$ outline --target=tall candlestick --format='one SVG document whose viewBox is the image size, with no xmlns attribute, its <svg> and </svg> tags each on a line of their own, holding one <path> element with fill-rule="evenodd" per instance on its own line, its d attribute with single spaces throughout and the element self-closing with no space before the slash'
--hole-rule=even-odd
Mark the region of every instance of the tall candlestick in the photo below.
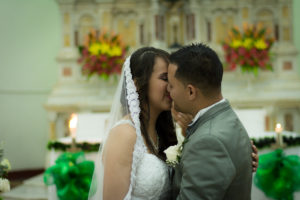
<svg viewBox="0 0 300 200">
<path fill-rule="evenodd" d="M 76 114 L 72 114 L 71 117 L 70 121 L 69 122 L 69 127 L 72 140 L 71 143 L 71 151 L 75 151 L 76 147 L 76 134 L 77 124 L 78 118 Z"/>
<path fill-rule="evenodd" d="M 76 114 L 72 114 L 71 117 L 70 122 L 69 120 L 69 125 L 70 133 L 72 138 L 76 138 L 76 134 L 77 124 L 78 119 Z"/>
<path fill-rule="evenodd" d="M 276 134 L 276 142 L 281 148 L 283 145 L 282 131 L 283 129 L 280 123 L 277 123 L 276 126 L 275 130 Z"/>
</svg>

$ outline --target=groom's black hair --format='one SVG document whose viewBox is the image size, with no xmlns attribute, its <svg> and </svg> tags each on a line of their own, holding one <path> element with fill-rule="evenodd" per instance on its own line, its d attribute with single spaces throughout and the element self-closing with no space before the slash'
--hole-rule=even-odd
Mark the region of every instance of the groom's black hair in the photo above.
<svg viewBox="0 0 300 200">
<path fill-rule="evenodd" d="M 175 77 L 181 81 L 186 85 L 191 84 L 195 86 L 200 89 L 204 96 L 210 97 L 221 92 L 221 85 L 223 73 L 223 67 L 221 62 L 216 52 L 206 45 L 201 43 L 198 43 L 185 46 L 170 55 L 170 62 L 178 67 L 176 72 Z"/>
</svg>

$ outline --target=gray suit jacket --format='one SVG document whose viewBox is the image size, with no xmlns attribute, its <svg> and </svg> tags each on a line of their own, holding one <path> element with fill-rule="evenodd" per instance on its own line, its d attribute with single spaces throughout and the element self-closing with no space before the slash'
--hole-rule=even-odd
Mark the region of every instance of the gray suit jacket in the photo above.
<svg viewBox="0 0 300 200">
<path fill-rule="evenodd" d="M 173 179 L 173 199 L 182 200 L 251 200 L 252 170 L 252 160 L 251 156 L 252 150 L 250 140 L 245 129 L 235 113 L 232 109 L 228 101 L 225 102 L 221 103 L 213 107 L 197 120 L 187 131 L 187 141 L 184 145 L 180 162 L 176 167 Z"/>
</svg>

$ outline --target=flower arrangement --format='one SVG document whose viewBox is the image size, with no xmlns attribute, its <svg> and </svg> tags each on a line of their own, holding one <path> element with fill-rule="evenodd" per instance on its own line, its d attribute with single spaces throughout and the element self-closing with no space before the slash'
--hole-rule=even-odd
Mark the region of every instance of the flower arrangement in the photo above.
<svg viewBox="0 0 300 200">
<path fill-rule="evenodd" d="M 6 192 L 10 190 L 10 184 L 7 178 L 6 178 L 11 168 L 11 166 L 8 160 L 4 158 L 3 157 L 3 148 L 2 150 L 0 145 L 0 192 Z"/>
<path fill-rule="evenodd" d="M 91 76 L 95 74 L 104 79 L 108 79 L 110 75 L 115 75 L 121 73 L 122 66 L 125 59 L 126 53 L 128 50 L 128 46 L 124 45 L 119 35 L 115 34 L 112 34 L 105 32 L 102 33 L 98 36 L 95 30 L 91 30 L 91 32 L 87 35 L 85 39 L 84 46 L 80 46 L 79 49 L 81 56 L 78 61 L 82 66 L 82 73 L 90 78 Z"/>
<path fill-rule="evenodd" d="M 243 72 L 253 72 L 257 77 L 259 69 L 266 70 L 273 70 L 270 58 L 270 49 L 275 39 L 270 36 L 270 30 L 268 30 L 260 24 L 256 25 L 249 25 L 246 23 L 244 23 L 242 32 L 238 27 L 233 27 L 229 33 L 228 37 L 226 39 L 223 43 L 223 48 L 225 52 L 225 60 L 229 66 L 230 70 L 235 70 L 237 66 L 240 66 Z"/>
</svg>

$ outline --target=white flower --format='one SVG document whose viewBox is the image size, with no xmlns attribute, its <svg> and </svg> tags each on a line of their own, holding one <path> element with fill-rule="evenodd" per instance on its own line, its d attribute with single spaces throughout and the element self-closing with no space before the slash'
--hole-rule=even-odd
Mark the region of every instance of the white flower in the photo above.
<svg viewBox="0 0 300 200">
<path fill-rule="evenodd" d="M 0 192 L 6 192 L 10 191 L 10 184 L 8 180 L 6 179 L 0 178 Z"/>
<path fill-rule="evenodd" d="M 1 163 L 1 165 L 6 167 L 7 169 L 5 170 L 10 171 L 11 170 L 11 166 L 9 161 L 7 159 L 3 159 Z"/>
<path fill-rule="evenodd" d="M 176 166 L 174 165 L 178 164 L 180 155 L 181 155 L 182 145 L 181 143 L 176 144 L 178 145 L 171 146 L 164 151 L 165 155 L 166 153 L 167 160 L 166 162 L 172 166 Z"/>
</svg>

